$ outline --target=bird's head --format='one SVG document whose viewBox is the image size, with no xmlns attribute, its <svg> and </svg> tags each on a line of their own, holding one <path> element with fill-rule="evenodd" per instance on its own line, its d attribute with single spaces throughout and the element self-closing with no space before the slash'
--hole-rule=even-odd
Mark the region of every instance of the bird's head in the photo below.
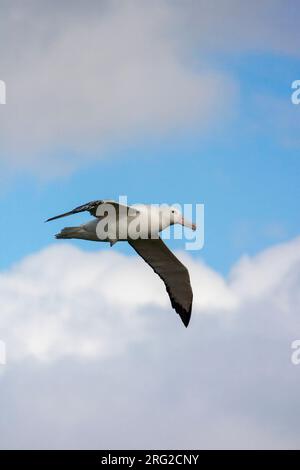
<svg viewBox="0 0 300 470">
<path fill-rule="evenodd" d="M 171 206 L 163 209 L 163 216 L 166 222 L 168 222 L 167 226 L 171 225 L 178 224 L 188 227 L 195 231 L 196 229 L 196 225 L 190 221 L 183 217 L 182 213 L 180 212 L 178 208 L 174 206 Z"/>
</svg>

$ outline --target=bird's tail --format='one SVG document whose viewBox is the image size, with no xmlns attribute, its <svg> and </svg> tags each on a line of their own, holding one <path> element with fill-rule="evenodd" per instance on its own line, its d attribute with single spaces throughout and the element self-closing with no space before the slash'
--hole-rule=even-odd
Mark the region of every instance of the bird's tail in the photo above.
<svg viewBox="0 0 300 470">
<path fill-rule="evenodd" d="M 59 233 L 54 236 L 58 239 L 65 239 L 80 238 L 84 235 L 83 231 L 84 232 L 83 228 L 79 226 L 80 227 L 67 227 L 62 229 L 60 233 Z"/>
</svg>

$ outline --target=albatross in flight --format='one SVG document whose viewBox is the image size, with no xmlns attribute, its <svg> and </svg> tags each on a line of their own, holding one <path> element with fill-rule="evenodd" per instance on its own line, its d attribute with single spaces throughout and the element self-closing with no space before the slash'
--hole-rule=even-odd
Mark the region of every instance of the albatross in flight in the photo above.
<svg viewBox="0 0 300 470">
<path fill-rule="evenodd" d="M 166 228 L 177 223 L 191 228 L 192 230 L 196 230 L 195 224 L 185 220 L 177 208 L 172 206 L 138 205 L 129 206 L 110 200 L 96 200 L 75 208 L 70 211 L 48 219 L 46 222 L 85 211 L 89 212 L 94 218 L 86 224 L 74 227 L 66 227 L 56 235 L 56 239 L 79 239 L 110 242 L 111 246 L 118 241 L 127 241 L 134 249 L 164 282 L 172 306 L 179 315 L 183 323 L 187 328 L 191 316 L 193 295 L 188 270 L 167 247 L 158 234 Z"/>
</svg>

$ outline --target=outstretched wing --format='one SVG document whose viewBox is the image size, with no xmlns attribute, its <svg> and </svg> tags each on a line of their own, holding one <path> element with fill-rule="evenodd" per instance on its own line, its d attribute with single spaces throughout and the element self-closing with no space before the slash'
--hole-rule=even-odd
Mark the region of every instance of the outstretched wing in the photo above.
<svg viewBox="0 0 300 470">
<path fill-rule="evenodd" d="M 163 281 L 171 301 L 172 306 L 179 315 L 185 326 L 187 327 L 190 320 L 192 308 L 193 293 L 191 287 L 189 273 L 187 269 L 168 248 L 162 240 L 160 238 L 156 239 L 147 239 L 127 240 L 130 244 L 141 257 L 147 262 Z"/>
<path fill-rule="evenodd" d="M 88 211 L 92 216 L 97 217 L 97 213 L 99 206 L 106 205 L 112 205 L 115 209 L 118 214 L 121 207 L 127 210 L 127 214 L 130 209 L 130 215 L 134 215 L 138 214 L 138 210 L 129 206 L 122 205 L 115 201 L 111 200 L 95 200 L 83 205 L 79 206 L 68 212 L 50 218 L 45 221 L 47 222 L 52 221 L 57 219 L 78 213 Z"/>
</svg>

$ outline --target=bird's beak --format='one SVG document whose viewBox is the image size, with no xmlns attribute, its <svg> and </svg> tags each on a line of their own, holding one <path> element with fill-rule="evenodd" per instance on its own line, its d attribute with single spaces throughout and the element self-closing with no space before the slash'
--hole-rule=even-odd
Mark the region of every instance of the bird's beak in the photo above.
<svg viewBox="0 0 300 470">
<path fill-rule="evenodd" d="M 193 223 L 182 217 L 181 222 L 180 221 L 181 225 L 191 228 L 194 231 L 196 231 L 196 224 Z"/>
</svg>

